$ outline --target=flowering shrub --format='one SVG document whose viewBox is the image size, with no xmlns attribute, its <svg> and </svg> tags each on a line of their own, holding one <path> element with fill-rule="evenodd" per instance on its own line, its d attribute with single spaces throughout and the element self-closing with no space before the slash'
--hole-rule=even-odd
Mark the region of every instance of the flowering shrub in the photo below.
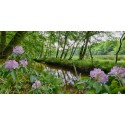
<svg viewBox="0 0 125 125">
<path fill-rule="evenodd" d="M 117 77 L 125 78 L 125 68 L 121 67 L 114 66 L 111 70 L 109 74 L 110 75 L 119 76 Z"/>
<path fill-rule="evenodd" d="M 22 66 L 25 67 L 29 64 L 28 63 L 27 60 L 21 60 L 19 61 Z"/>
<path fill-rule="evenodd" d="M 5 63 L 5 68 L 9 70 L 15 69 L 18 68 L 19 65 L 18 62 L 17 62 L 14 60 L 10 60 L 6 62 Z"/>
<path fill-rule="evenodd" d="M 41 83 L 39 80 L 37 80 L 33 83 L 32 88 L 34 88 L 35 89 L 40 87 Z"/>
<path fill-rule="evenodd" d="M 30 66 L 30 68 L 25 66 L 29 65 L 28 64 L 28 61 L 22 59 L 22 54 L 21 56 L 19 55 L 24 53 L 23 47 L 19 46 L 15 46 L 17 47 L 13 48 L 13 53 L 14 53 L 11 58 L 13 57 L 14 58 L 13 60 L 9 60 L 5 62 L 5 67 L 7 70 L 0 71 L 0 76 L 2 77 L 0 80 L 0 82 L 5 83 L 4 84 L 0 84 L 1 89 L 4 85 L 5 88 L 3 93 L 5 93 L 9 91 L 11 93 L 22 93 L 22 91 L 25 93 L 60 93 L 60 89 L 62 92 L 62 88 L 61 80 L 55 78 L 54 75 L 49 75 L 46 71 L 45 75 L 44 72 L 38 72 L 37 73 L 36 68 Z M 72 81 L 74 82 L 73 86 L 76 92 L 89 93 L 125 93 L 125 68 L 116 66 L 114 66 L 108 74 L 108 75 L 104 73 L 105 72 L 98 68 L 94 68 L 91 72 L 90 70 L 90 77 L 82 80 L 82 79 Z M 15 69 L 18 68 L 18 70 L 12 70 Z M 41 84 L 41 80 L 42 82 L 42 87 Z M 7 82 L 9 84 L 7 85 L 6 84 Z M 11 86 L 10 89 L 8 86 Z"/>
<path fill-rule="evenodd" d="M 90 71 L 90 75 L 92 79 L 93 78 L 100 83 L 105 84 L 108 80 L 108 76 L 104 73 L 105 72 L 100 69 L 96 68 L 95 67 L 93 71 Z"/>
<path fill-rule="evenodd" d="M 20 54 L 24 53 L 24 50 L 22 46 L 17 46 L 13 48 L 13 53 L 16 54 Z"/>
</svg>

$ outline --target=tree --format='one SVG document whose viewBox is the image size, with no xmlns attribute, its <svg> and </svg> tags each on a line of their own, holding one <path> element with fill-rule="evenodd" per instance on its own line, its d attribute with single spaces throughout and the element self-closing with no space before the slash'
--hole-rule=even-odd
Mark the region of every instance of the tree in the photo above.
<svg viewBox="0 0 125 125">
<path fill-rule="evenodd" d="M 79 56 L 79 60 L 82 60 L 84 57 L 85 56 L 88 45 L 89 42 L 91 37 L 101 32 L 98 31 L 86 31 L 82 32 L 83 34 L 82 39 L 83 37 L 83 43 L 80 49 Z"/>
<path fill-rule="evenodd" d="M 62 52 L 60 57 L 62 60 L 62 58 L 64 54 L 67 42 L 69 33 L 69 31 L 66 31 L 65 34 L 65 39 L 64 37 L 65 41 L 64 39 L 64 44 Z"/>
<path fill-rule="evenodd" d="M 118 59 L 118 55 L 121 49 L 122 45 L 122 43 L 125 39 L 125 33 L 124 31 L 119 41 L 120 43 L 119 47 L 116 53 L 115 65 L 116 64 L 117 64 Z"/>
<path fill-rule="evenodd" d="M 17 31 L 13 38 L 12 39 L 2 52 L 0 54 L 0 58 L 6 58 L 10 55 L 9 54 L 13 53 L 12 52 L 13 47 L 19 44 L 20 44 L 24 37 L 27 32 L 28 31 Z"/>
<path fill-rule="evenodd" d="M 6 41 L 6 31 L 1 31 L 1 40 L 0 47 L 0 51 L 2 54 L 3 56 L 3 51 L 5 47 Z"/>
</svg>

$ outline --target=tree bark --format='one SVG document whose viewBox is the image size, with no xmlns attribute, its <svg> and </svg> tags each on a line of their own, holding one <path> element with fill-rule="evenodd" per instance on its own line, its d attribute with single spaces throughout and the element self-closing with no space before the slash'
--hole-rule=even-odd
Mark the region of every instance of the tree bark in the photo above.
<svg viewBox="0 0 125 125">
<path fill-rule="evenodd" d="M 3 51 L 5 47 L 6 41 L 6 31 L 1 31 L 1 37 L 0 50 L 0 54 L 1 52 L 3 56 Z"/>
</svg>

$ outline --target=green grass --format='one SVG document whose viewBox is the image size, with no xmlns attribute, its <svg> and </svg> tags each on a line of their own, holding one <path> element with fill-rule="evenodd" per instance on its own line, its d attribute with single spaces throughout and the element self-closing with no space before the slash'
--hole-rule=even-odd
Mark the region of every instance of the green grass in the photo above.
<svg viewBox="0 0 125 125">
<path fill-rule="evenodd" d="M 84 57 L 86 58 L 82 60 L 78 60 L 78 58 L 76 55 L 72 60 L 64 59 L 66 60 L 57 58 L 52 58 L 44 59 L 45 62 L 49 62 L 61 64 L 63 66 L 73 66 L 73 63 L 76 67 L 80 68 L 84 68 L 82 67 L 86 68 L 93 67 L 100 68 L 106 72 L 109 72 L 112 67 L 118 65 L 116 66 L 120 66 L 125 67 L 125 56 L 121 55 L 119 55 L 118 62 L 119 63 L 115 64 L 115 56 L 111 55 L 95 55 L 97 56 L 92 56 L 94 57 L 93 61 L 94 61 L 92 66 L 92 63 L 90 57 Z"/>
</svg>

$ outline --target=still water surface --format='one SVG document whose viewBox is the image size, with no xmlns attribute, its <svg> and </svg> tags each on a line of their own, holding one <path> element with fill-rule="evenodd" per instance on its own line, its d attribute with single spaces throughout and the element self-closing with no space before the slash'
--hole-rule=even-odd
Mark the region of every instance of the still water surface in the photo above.
<svg viewBox="0 0 125 125">
<path fill-rule="evenodd" d="M 44 72 L 45 71 L 49 73 L 54 74 L 54 75 L 56 78 L 60 78 L 62 80 L 62 84 L 65 90 L 68 91 L 70 92 L 68 93 L 84 93 L 82 92 L 78 92 L 78 88 L 77 90 L 75 86 L 74 87 L 74 82 L 78 81 L 81 77 L 88 77 L 85 75 L 77 72 L 76 74 L 75 70 L 70 70 L 59 66 L 55 66 L 46 64 L 43 64 L 44 68 Z"/>
</svg>

